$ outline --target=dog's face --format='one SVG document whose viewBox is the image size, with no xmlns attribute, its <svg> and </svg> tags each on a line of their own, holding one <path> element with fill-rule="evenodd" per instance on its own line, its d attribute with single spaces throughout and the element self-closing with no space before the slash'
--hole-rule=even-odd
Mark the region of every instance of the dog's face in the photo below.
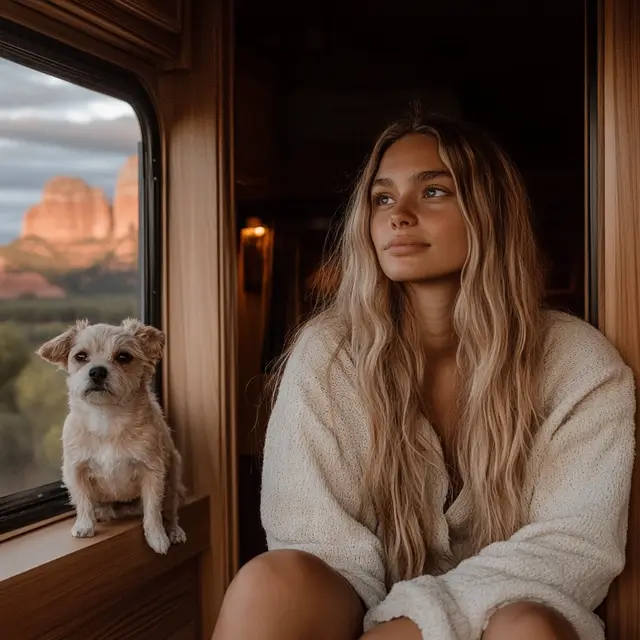
<svg viewBox="0 0 640 640">
<path fill-rule="evenodd" d="M 91 404 L 116 404 L 146 387 L 164 350 L 165 337 L 162 331 L 133 319 L 127 319 L 119 326 L 104 324 L 92 325 L 85 321 L 81 321 L 60 335 L 44 344 L 36 352 L 46 361 L 56 364 L 68 372 L 68 385 L 70 397 L 74 400 L 81 400 Z"/>
</svg>

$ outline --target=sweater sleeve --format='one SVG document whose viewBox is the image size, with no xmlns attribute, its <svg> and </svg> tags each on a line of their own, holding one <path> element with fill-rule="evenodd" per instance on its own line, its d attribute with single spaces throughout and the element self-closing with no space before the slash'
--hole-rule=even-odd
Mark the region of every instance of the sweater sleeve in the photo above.
<svg viewBox="0 0 640 640">
<path fill-rule="evenodd" d="M 570 372 L 579 383 L 565 382 L 565 389 L 578 391 L 564 393 L 552 411 L 560 412 L 562 417 L 541 454 L 541 462 L 535 482 L 528 523 L 507 540 L 491 544 L 450 571 L 437 577 L 427 575 L 395 584 L 386 598 L 369 612 L 365 619 L 365 629 L 394 618 L 405 617 L 415 622 L 426 640 L 479 640 L 491 615 L 503 605 L 520 600 L 535 601 L 554 608 L 572 623 L 581 640 L 603 640 L 602 622 L 592 612 L 604 598 L 611 583 L 624 567 L 630 486 L 635 446 L 634 436 L 635 387 L 631 371 L 617 356 L 606 350 L 603 358 L 595 358 Z"/>
<path fill-rule="evenodd" d="M 294 350 L 285 369 L 267 429 L 264 451 L 261 498 L 261 516 L 269 550 L 288 549 L 305 551 L 318 557 L 347 579 L 368 608 L 380 601 L 385 595 L 382 549 L 371 524 L 364 524 L 359 511 L 360 465 L 348 440 L 358 436 L 357 425 L 364 424 L 360 407 L 351 391 L 352 383 L 344 371 L 344 363 L 337 357 L 331 367 L 331 377 L 327 376 L 331 355 L 329 347 L 322 339 L 307 332 Z"/>
</svg>

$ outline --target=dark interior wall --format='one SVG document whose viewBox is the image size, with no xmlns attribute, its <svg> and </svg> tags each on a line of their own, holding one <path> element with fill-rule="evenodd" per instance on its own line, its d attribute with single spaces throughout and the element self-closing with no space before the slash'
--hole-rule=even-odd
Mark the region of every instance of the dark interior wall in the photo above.
<svg viewBox="0 0 640 640">
<path fill-rule="evenodd" d="M 419 98 L 424 106 L 475 121 L 489 130 L 515 159 L 524 174 L 534 203 L 541 240 L 555 266 L 554 283 L 566 283 L 571 261 L 580 263 L 580 255 L 567 255 L 566 246 L 575 244 L 583 223 L 583 86 L 584 18 L 581 0 L 495 2 L 456 0 L 445 3 L 406 1 L 397 9 L 382 0 L 327 2 L 305 5 L 304 17 L 300 5 L 282 0 L 267 3 L 239 0 L 237 11 L 237 57 L 239 72 L 262 88 L 262 95 L 236 96 L 239 111 L 249 113 L 237 121 L 240 141 L 246 140 L 257 163 L 263 165 L 262 189 L 239 190 L 240 212 L 251 211 L 250 203 L 268 213 L 270 203 L 279 203 L 277 216 L 303 218 L 312 214 L 331 216 L 345 199 L 346 191 L 378 132 L 392 119 L 402 114 L 412 100 Z M 264 142 L 266 127 L 270 132 L 269 143 Z"/>
<path fill-rule="evenodd" d="M 494 0 L 406 1 L 395 5 L 381 0 L 334 0 L 303 4 L 284 1 L 236 0 L 236 158 L 238 217 L 258 216 L 276 229 L 274 273 L 291 273 L 294 266 L 293 251 L 277 249 L 297 242 L 305 256 L 305 236 L 313 243 L 313 256 L 330 220 L 347 200 L 349 188 L 376 136 L 389 121 L 404 114 L 412 101 L 419 99 L 424 107 L 476 122 L 492 133 L 519 165 L 534 203 L 536 232 L 551 264 L 549 301 L 579 314 L 583 314 L 584 210 L 584 8 L 582 0 Z M 257 517 L 258 475 L 254 460 L 241 462 L 241 511 L 242 553 L 244 560 L 261 549 L 261 533 Z M 273 278 L 272 320 L 265 350 L 265 361 L 278 353 L 286 328 L 277 322 L 292 295 L 286 278 Z"/>
</svg>

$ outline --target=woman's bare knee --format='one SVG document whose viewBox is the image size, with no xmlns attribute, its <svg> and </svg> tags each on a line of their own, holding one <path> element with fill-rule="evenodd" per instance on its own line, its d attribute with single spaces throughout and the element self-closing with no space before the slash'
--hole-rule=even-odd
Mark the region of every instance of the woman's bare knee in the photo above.
<svg viewBox="0 0 640 640">
<path fill-rule="evenodd" d="M 212 640 L 223 640 L 242 637 L 247 640 L 267 640 L 271 638 L 322 638 L 331 637 L 337 640 L 351 640 L 359 636 L 364 612 L 359 599 L 349 584 L 317 557 L 303 552 L 284 550 L 262 554 L 246 564 L 237 574 L 226 593 Z"/>
<path fill-rule="evenodd" d="M 521 640 L 579 640 L 577 634 L 570 623 L 560 614 L 554 610 L 544 605 L 532 602 L 518 602 L 499 608 L 491 618 L 483 636 L 483 640 L 510 640 L 515 637 Z"/>
</svg>

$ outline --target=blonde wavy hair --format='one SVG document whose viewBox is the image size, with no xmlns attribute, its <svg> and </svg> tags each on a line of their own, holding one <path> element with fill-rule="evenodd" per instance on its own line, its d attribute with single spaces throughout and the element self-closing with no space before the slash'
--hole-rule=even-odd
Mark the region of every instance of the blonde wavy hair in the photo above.
<svg viewBox="0 0 640 640">
<path fill-rule="evenodd" d="M 473 554 L 491 542 L 506 539 L 523 524 L 526 506 L 523 496 L 524 471 L 533 435 L 539 421 L 539 373 L 543 354 L 542 297 L 543 285 L 542 266 L 531 225 L 530 206 L 520 174 L 502 149 L 484 133 L 464 124 L 440 117 L 412 118 L 390 125 L 378 139 L 355 185 L 338 241 L 324 268 L 333 280 L 322 289 L 332 291 L 311 321 L 340 331 L 340 348 L 346 348 L 355 366 L 357 390 L 370 419 L 371 447 L 362 486 L 362 498 L 374 507 L 385 556 L 388 584 L 422 575 L 433 568 L 431 555 L 432 523 L 429 514 L 430 468 L 437 454 L 426 433 L 424 420 L 429 416 L 422 392 L 428 361 L 415 345 L 419 343 L 419 330 L 403 286 L 389 280 L 380 269 L 370 234 L 371 186 L 383 154 L 394 142 L 409 134 L 433 135 L 438 141 L 440 157 L 454 179 L 460 208 L 468 231 L 469 252 L 461 274 L 460 286 L 453 312 L 453 324 L 458 340 L 457 361 L 462 380 L 454 441 L 455 461 L 472 510 L 465 527 Z M 282 357 L 284 362 L 296 342 L 297 331 Z"/>
</svg>

